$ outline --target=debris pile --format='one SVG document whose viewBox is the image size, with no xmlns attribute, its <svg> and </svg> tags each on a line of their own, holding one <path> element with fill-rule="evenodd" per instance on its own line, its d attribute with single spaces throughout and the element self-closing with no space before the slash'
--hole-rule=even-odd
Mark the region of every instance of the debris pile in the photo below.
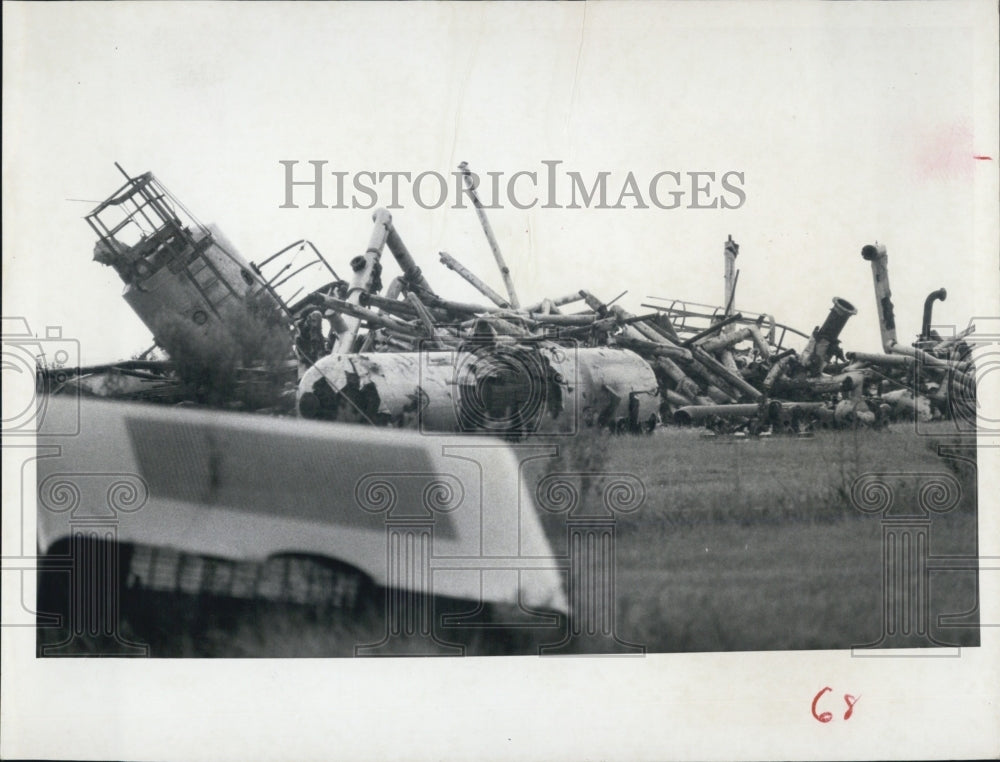
<svg viewBox="0 0 1000 762">
<path fill-rule="evenodd" d="M 776 322 L 772 315 L 735 310 L 739 245 L 730 238 L 724 243 L 725 306 L 716 308 L 655 297 L 636 315 L 615 304 L 624 294 L 607 301 L 586 288 L 523 305 L 465 163 L 459 167 L 502 278 L 505 294 L 498 293 L 450 253 L 439 252 L 439 261 L 483 295 L 485 303 L 459 302 L 442 296 L 415 262 L 386 209 L 373 213 L 374 229 L 364 253 L 350 260 L 350 279 L 341 279 L 313 244 L 300 240 L 256 265 L 247 263 L 218 233 L 193 219 L 149 173 L 133 179 L 87 217 L 98 236 L 95 258 L 114 267 L 126 283 L 125 297 L 172 360 L 155 369 L 148 362 L 81 372 L 73 382 L 84 392 L 117 396 L 105 376 L 113 372 L 170 386 L 179 365 L 196 366 L 210 384 L 212 363 L 223 365 L 238 383 L 226 392 L 246 408 L 294 406 L 302 417 L 449 431 L 476 431 L 519 437 L 530 433 L 600 427 L 619 432 L 650 432 L 659 424 L 700 425 L 721 432 L 799 432 L 817 428 L 861 425 L 882 426 L 894 418 L 953 417 L 975 409 L 974 374 L 965 333 L 942 340 L 929 326 L 932 303 L 947 296 L 942 288 L 928 296 L 921 335 L 911 347 L 897 341 L 885 246 L 865 245 L 861 255 L 872 264 L 883 353 L 843 352 L 838 337 L 858 308 L 837 296 L 822 323 L 808 334 Z M 401 273 L 383 285 L 383 250 L 390 251 Z M 109 226 L 102 217 L 115 210 L 121 220 Z M 138 237 L 129 242 L 123 234 L 138 226 Z"/>
</svg>

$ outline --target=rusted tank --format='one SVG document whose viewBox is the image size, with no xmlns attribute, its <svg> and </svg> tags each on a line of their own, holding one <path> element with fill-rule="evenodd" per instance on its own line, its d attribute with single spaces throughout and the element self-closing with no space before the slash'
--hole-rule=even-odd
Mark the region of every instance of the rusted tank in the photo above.
<svg viewBox="0 0 1000 762">
<path fill-rule="evenodd" d="M 651 430 L 658 422 L 659 397 L 656 376 L 646 362 L 632 351 L 608 347 L 576 348 L 545 342 L 530 345 L 468 342 L 455 351 L 335 354 L 322 358 L 301 378 L 296 399 L 300 417 L 396 426 L 443 432 L 485 432 L 514 436 L 547 431 L 570 431 L 592 426 L 623 430 Z"/>
</svg>

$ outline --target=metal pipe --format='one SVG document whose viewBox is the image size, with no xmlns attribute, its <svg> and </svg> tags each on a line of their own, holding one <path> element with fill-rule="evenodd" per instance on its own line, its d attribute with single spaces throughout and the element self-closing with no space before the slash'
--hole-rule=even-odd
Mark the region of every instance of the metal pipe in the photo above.
<svg viewBox="0 0 1000 762">
<path fill-rule="evenodd" d="M 766 393 L 769 392 L 777 381 L 782 377 L 795 356 L 794 352 L 789 351 L 776 360 L 766 375 L 762 385 Z"/>
<path fill-rule="evenodd" d="M 468 193 L 472 201 L 502 277 L 509 297 L 510 305 L 516 309 L 520 309 L 520 304 L 516 294 L 509 270 L 504 260 L 493 232 L 475 188 L 467 162 L 462 161 L 459 167 Z"/>
<path fill-rule="evenodd" d="M 528 336 L 529 332 L 523 327 L 502 318 L 491 316 L 482 316 L 474 319 L 473 324 L 484 324 L 490 326 L 497 334 L 520 337 Z"/>
<path fill-rule="evenodd" d="M 861 252 L 862 257 L 871 263 L 874 287 L 882 342 L 884 351 L 889 352 L 891 347 L 897 340 L 893 306 L 889 284 L 887 262 L 887 254 L 885 246 L 877 243 L 864 246 Z"/>
<path fill-rule="evenodd" d="M 606 305 L 590 292 L 582 288 L 579 293 L 589 308 L 602 317 L 607 313 L 607 309 Z"/>
<path fill-rule="evenodd" d="M 642 337 L 655 343 L 670 346 L 677 346 L 674 342 L 651 326 L 648 321 L 655 317 L 657 313 L 653 313 L 642 316 L 637 316 L 618 305 L 607 306 L 607 311 L 618 319 L 620 324 L 632 327 Z"/>
<path fill-rule="evenodd" d="M 615 344 L 632 350 L 641 355 L 647 355 L 659 357 L 670 357 L 685 360 L 692 360 L 691 351 L 683 347 L 673 346 L 667 344 L 652 342 L 644 339 L 640 339 L 623 336 L 616 336 Z"/>
<path fill-rule="evenodd" d="M 763 360 L 767 360 L 771 358 L 771 353 L 769 345 L 763 334 L 757 325 L 748 326 L 753 343 L 756 347 L 758 352 Z"/>
<path fill-rule="evenodd" d="M 688 377 L 683 370 L 667 357 L 661 356 L 653 359 L 650 363 L 654 369 L 658 369 L 665 375 L 675 383 L 675 391 L 693 399 L 701 395 L 701 391 L 696 383 Z"/>
<path fill-rule="evenodd" d="M 382 311 L 412 320 L 418 317 L 413 307 L 407 302 L 401 301 L 397 299 L 391 299 L 385 296 L 372 294 L 365 294 L 359 302 L 362 307 L 371 308 L 376 308 Z"/>
<path fill-rule="evenodd" d="M 976 384 L 974 376 L 970 375 L 959 368 L 959 363 L 952 361 L 940 359 L 921 349 L 906 346 L 894 345 L 889 349 L 893 353 L 911 357 L 920 362 L 921 369 L 931 369 L 948 374 L 951 383 L 957 383 L 970 392 L 974 394 Z"/>
<path fill-rule="evenodd" d="M 815 329 L 800 357 L 800 363 L 810 375 L 818 375 L 823 369 L 837 350 L 839 343 L 839 336 L 848 319 L 857 313 L 856 308 L 850 303 L 839 297 L 833 297 L 833 304 L 822 326 Z"/>
<path fill-rule="evenodd" d="M 406 341 L 393 336 L 385 336 L 382 340 L 383 343 L 402 351 L 413 351 L 414 347 L 412 342 Z"/>
<path fill-rule="evenodd" d="M 600 320 L 595 322 L 595 327 L 601 327 L 603 321 L 607 315 L 611 314 L 616 322 L 624 327 L 619 337 L 637 341 L 648 341 L 647 337 L 632 325 L 634 316 L 619 307 L 603 303 L 589 291 L 581 289 L 579 293 L 590 309 L 597 313 Z M 639 318 L 643 320 L 647 318 Z"/>
<path fill-rule="evenodd" d="M 667 338 L 660 333 L 654 330 L 644 320 L 631 323 L 635 329 L 647 339 L 655 343 L 661 344 L 674 345 Z"/>
<path fill-rule="evenodd" d="M 668 403 L 676 407 L 683 407 L 692 406 L 692 400 L 688 398 L 676 391 L 668 389 L 663 392 L 664 397 Z"/>
<path fill-rule="evenodd" d="M 391 216 L 385 209 L 379 209 L 372 215 L 375 225 L 365 252 L 351 261 L 351 266 L 354 273 L 348 292 L 346 303 L 358 308 L 362 293 L 379 290 L 373 287 L 378 282 L 381 268 L 380 261 L 381 253 L 386 243 L 391 225 Z M 348 313 L 346 320 L 347 330 L 337 336 L 331 351 L 335 353 L 351 352 L 362 320 L 355 314 Z"/>
<path fill-rule="evenodd" d="M 332 332 L 338 335 L 347 330 L 347 325 L 343 317 L 343 315 L 337 312 L 333 312 L 325 317 L 330 323 Z"/>
<path fill-rule="evenodd" d="M 411 288 L 416 288 L 432 294 L 433 290 L 417 265 L 394 226 L 390 225 L 386 242 L 387 245 L 400 267 L 407 285 Z"/>
<path fill-rule="evenodd" d="M 550 301 L 553 307 L 558 307 L 574 303 L 582 299 L 578 290 L 571 293 L 555 299 L 543 300 L 522 308 L 526 312 L 540 312 L 544 301 Z"/>
<path fill-rule="evenodd" d="M 730 234 L 724 246 L 725 271 L 724 278 L 725 284 L 725 288 L 723 304 L 726 305 L 726 315 L 731 314 L 734 304 L 734 300 L 736 284 L 735 263 L 736 258 L 739 252 L 739 245 L 733 240 Z"/>
<path fill-rule="evenodd" d="M 668 316 L 657 308 L 653 308 L 658 310 L 655 316 L 651 318 L 648 324 L 655 330 L 656 330 L 676 344 L 680 344 L 681 340 Z"/>
<path fill-rule="evenodd" d="M 499 308 L 460 302 L 444 299 L 440 297 L 424 293 L 420 295 L 425 304 L 434 307 L 446 310 L 453 313 L 460 313 L 472 316 L 476 315 L 497 313 Z"/>
<path fill-rule="evenodd" d="M 729 404 L 734 403 L 738 400 L 738 396 L 731 395 L 713 384 L 708 384 L 706 388 L 706 395 L 717 404 Z"/>
<path fill-rule="evenodd" d="M 825 408 L 826 403 L 820 402 L 792 402 L 777 400 L 773 400 L 768 405 L 768 415 L 773 418 L 789 414 L 794 410 L 798 410 L 804 413 L 811 413 Z"/>
<path fill-rule="evenodd" d="M 840 334 L 850 317 L 857 314 L 856 308 L 849 302 L 839 297 L 833 297 L 833 304 L 824 322 L 817 332 L 818 336 L 826 339 L 832 342 L 838 340 Z"/>
<path fill-rule="evenodd" d="M 921 340 L 929 340 L 930 338 L 933 305 L 936 300 L 945 301 L 948 293 L 944 287 L 930 293 L 926 298 L 924 304 L 922 325 Z"/>
<path fill-rule="evenodd" d="M 727 368 L 702 349 L 694 345 L 691 350 L 695 360 L 719 375 L 727 381 L 729 385 L 734 386 L 751 399 L 756 400 L 762 396 L 761 392 L 747 382 L 738 374 Z"/>
<path fill-rule="evenodd" d="M 776 380 L 773 386 L 775 390 L 788 394 L 806 392 L 816 394 L 832 394 L 840 392 L 853 392 L 860 393 L 865 380 L 869 373 L 866 369 L 858 369 L 831 376 L 813 377 L 809 378 L 799 377 Z"/>
<path fill-rule="evenodd" d="M 715 353 L 732 346 L 751 337 L 751 332 L 749 327 L 744 327 L 726 335 L 707 339 L 698 344 L 701 348 L 711 353 Z"/>
<path fill-rule="evenodd" d="M 590 321 L 584 325 L 565 328 L 560 334 L 564 337 L 570 337 L 589 334 L 593 331 L 599 331 L 610 332 L 619 326 L 619 320 L 614 317 L 603 317 L 605 318 L 595 319 Z M 634 336 L 615 336 L 616 342 L 620 339 L 628 341 L 642 341 L 642 339 Z"/>
<path fill-rule="evenodd" d="M 970 324 L 969 326 L 958 333 L 954 336 L 943 340 L 933 347 L 935 351 L 944 351 L 961 342 L 970 335 L 975 334 L 975 324 Z"/>
<path fill-rule="evenodd" d="M 396 276 L 390 283 L 384 295 L 384 299 L 392 301 L 396 301 L 404 289 L 404 281 L 402 277 Z M 365 298 L 362 296 L 362 305 Z M 370 294 L 366 294 L 366 296 L 373 296 Z"/>
<path fill-rule="evenodd" d="M 353 329 L 355 335 L 362 320 L 366 321 L 371 325 L 376 325 L 411 338 L 421 338 L 422 334 L 420 330 L 409 324 L 372 311 L 350 302 L 333 297 L 318 295 L 321 299 L 323 304 L 329 308 L 345 314 L 345 320 L 350 328 L 352 321 L 355 325 Z M 349 343 L 345 342 L 343 346 L 350 347 Z M 339 352 L 346 353 L 346 349 Z M 338 353 L 334 350 L 331 354 Z"/>
<path fill-rule="evenodd" d="M 431 316 L 416 294 L 411 292 L 407 294 L 407 300 L 414 309 L 428 336 L 435 339 L 437 335 L 437 329 Z"/>
<path fill-rule="evenodd" d="M 718 358 L 722 365 L 734 373 L 739 373 L 739 367 L 736 362 L 734 353 L 731 348 L 726 348 L 719 353 Z"/>
<path fill-rule="evenodd" d="M 597 318 L 596 314 L 581 315 L 545 314 L 536 312 L 523 315 L 526 319 L 543 325 L 566 326 L 590 326 Z"/>
<path fill-rule="evenodd" d="M 925 367 L 944 369 L 952 368 L 954 364 L 948 360 L 940 359 L 929 353 L 921 349 L 909 346 L 894 344 L 889 348 L 890 354 L 903 356 L 917 360 Z"/>
<path fill-rule="evenodd" d="M 741 391 L 728 384 L 726 380 L 699 363 L 692 361 L 687 368 L 687 372 L 702 379 L 708 385 L 712 386 L 730 396 L 728 401 L 737 402 L 741 395 Z"/>
<path fill-rule="evenodd" d="M 685 347 L 690 347 L 698 341 L 714 334 L 720 331 L 727 326 L 738 321 L 743 317 L 741 313 L 736 313 L 726 317 L 719 322 L 703 330 L 684 340 L 681 345 Z"/>
<path fill-rule="evenodd" d="M 438 328 L 435 324 L 433 318 L 428 310 L 420 301 L 415 293 L 409 292 L 407 296 L 408 301 L 417 309 L 420 320 L 430 340 L 421 342 L 422 349 L 436 349 L 441 350 L 459 346 L 463 342 L 458 336 L 451 333 L 446 329 Z"/>
<path fill-rule="evenodd" d="M 915 362 L 915 358 L 906 356 L 901 354 L 886 354 L 855 352 L 849 352 L 845 354 L 849 360 L 853 361 L 883 366 L 902 367 L 911 367 Z"/>
<path fill-rule="evenodd" d="M 407 320 L 416 320 L 419 316 L 413 306 L 407 301 L 403 301 L 376 294 L 365 294 L 360 301 L 361 307 L 374 308 Z M 429 307 L 424 303 L 424 307 L 437 323 L 448 323 L 451 319 L 448 312 L 439 308 Z M 393 289 L 391 284 L 388 293 Z"/>
<path fill-rule="evenodd" d="M 502 309 L 508 309 L 512 307 L 512 304 L 506 300 L 479 278 L 460 263 L 454 257 L 443 251 L 439 253 L 440 261 L 447 267 L 457 273 L 481 293 Z"/>
<path fill-rule="evenodd" d="M 754 417 L 758 415 L 760 408 L 757 404 L 744 403 L 738 404 L 703 405 L 684 407 L 674 412 L 674 422 L 680 425 L 687 425 L 713 417 L 725 418 Z"/>
</svg>

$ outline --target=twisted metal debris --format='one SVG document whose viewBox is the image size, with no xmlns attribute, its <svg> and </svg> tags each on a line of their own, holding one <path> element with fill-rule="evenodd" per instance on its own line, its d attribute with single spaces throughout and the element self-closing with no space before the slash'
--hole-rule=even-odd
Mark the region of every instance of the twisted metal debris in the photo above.
<svg viewBox="0 0 1000 762">
<path fill-rule="evenodd" d="M 84 394 L 179 401 L 298 413 L 302 417 L 441 431 L 486 432 L 515 438 L 538 432 L 573 432 L 586 427 L 646 433 L 663 424 L 700 425 L 722 432 L 797 432 L 818 428 L 861 425 L 882 426 L 894 418 L 951 418 L 975 410 L 975 381 L 966 332 L 944 340 L 931 329 L 932 302 L 946 298 L 944 288 L 931 293 L 925 303 L 921 334 L 911 346 L 898 342 L 885 246 L 864 245 L 861 256 L 871 264 L 883 352 L 843 352 L 838 339 L 848 320 L 860 310 L 836 295 L 824 321 L 808 334 L 776 321 L 772 315 L 735 310 L 739 245 L 730 237 L 724 242 L 724 307 L 712 307 L 653 296 L 638 316 L 584 288 L 523 305 L 466 165 L 462 163 L 465 185 L 504 283 L 506 296 L 494 290 L 450 253 L 439 252 L 439 261 L 478 291 L 488 303 L 463 303 L 440 296 L 408 250 L 388 210 L 378 209 L 366 249 L 349 261 L 350 279 L 342 279 L 313 244 L 301 240 L 255 265 L 246 261 L 213 229 L 198 222 L 150 173 L 131 178 L 86 218 L 98 236 L 94 259 L 115 269 L 126 284 L 125 297 L 170 359 L 80 369 L 66 384 Z M 400 270 L 384 287 L 382 254 L 388 248 Z"/>
</svg>

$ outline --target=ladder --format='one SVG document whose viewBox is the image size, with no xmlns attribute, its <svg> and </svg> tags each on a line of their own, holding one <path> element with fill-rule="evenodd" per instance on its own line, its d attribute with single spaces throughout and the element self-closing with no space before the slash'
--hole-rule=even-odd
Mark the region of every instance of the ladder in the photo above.
<svg viewBox="0 0 1000 762">
<path fill-rule="evenodd" d="M 205 255 L 205 248 L 196 258 L 185 267 L 188 276 L 205 301 L 216 315 L 220 317 L 219 307 L 229 299 L 238 298 L 238 294 L 229 282 L 224 278 L 219 270 Z"/>
</svg>

